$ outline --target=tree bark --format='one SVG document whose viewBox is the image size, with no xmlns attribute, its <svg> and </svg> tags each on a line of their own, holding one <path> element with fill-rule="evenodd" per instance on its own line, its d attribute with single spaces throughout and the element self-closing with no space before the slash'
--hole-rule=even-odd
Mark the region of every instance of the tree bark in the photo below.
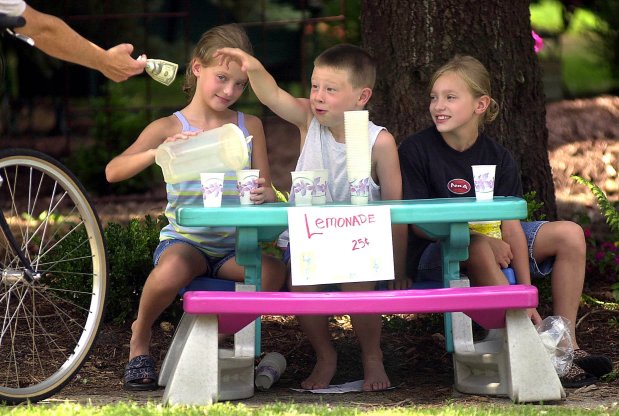
<svg viewBox="0 0 619 416">
<path fill-rule="evenodd" d="M 430 125 L 428 83 L 434 71 L 456 54 L 469 54 L 480 60 L 490 72 L 492 80 L 492 96 L 499 104 L 501 110 L 496 120 L 486 127 L 486 132 L 510 150 L 521 168 L 524 191 L 536 191 L 538 200 L 544 202 L 543 212 L 550 219 L 556 219 L 556 206 L 547 145 L 548 133 L 545 122 L 545 102 L 539 62 L 534 52 L 530 24 L 529 1 L 521 0 L 505 1 L 501 0 L 363 0 L 361 14 L 362 46 L 373 55 L 378 63 L 377 81 L 369 107 L 373 121 L 388 128 L 399 142 L 409 135 Z"/>
</svg>

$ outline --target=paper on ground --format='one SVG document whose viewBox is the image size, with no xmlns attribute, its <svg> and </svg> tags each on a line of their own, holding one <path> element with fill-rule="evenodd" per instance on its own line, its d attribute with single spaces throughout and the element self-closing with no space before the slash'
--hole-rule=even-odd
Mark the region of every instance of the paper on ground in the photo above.
<svg viewBox="0 0 619 416">
<path fill-rule="evenodd" d="M 343 384 L 337 385 L 330 385 L 326 388 L 322 389 L 291 389 L 299 392 L 308 392 L 322 394 L 337 394 L 353 392 L 362 392 L 363 380 L 359 380 L 355 381 L 349 382 Z M 395 388 L 391 387 L 387 390 Z"/>
</svg>

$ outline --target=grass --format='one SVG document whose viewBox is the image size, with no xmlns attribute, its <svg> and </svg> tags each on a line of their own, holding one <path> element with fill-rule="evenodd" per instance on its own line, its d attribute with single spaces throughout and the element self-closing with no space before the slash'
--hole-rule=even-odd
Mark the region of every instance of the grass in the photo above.
<svg viewBox="0 0 619 416">
<path fill-rule="evenodd" d="M 224 415 L 244 416 L 249 415 L 263 416 L 284 415 L 326 415 L 333 416 L 366 415 L 374 416 L 389 415 L 403 415 L 483 416 L 499 414 L 508 416 L 517 415 L 521 416 L 536 415 L 552 416 L 581 415 L 600 415 L 619 414 L 618 410 L 614 411 L 602 408 L 597 409 L 567 408 L 552 406 L 518 405 L 498 406 L 466 406 L 453 403 L 444 406 L 431 408 L 413 407 L 390 407 L 370 409 L 349 407 L 337 407 L 326 405 L 273 404 L 258 408 L 248 407 L 241 404 L 220 403 L 209 406 L 165 406 L 153 403 L 143 404 L 129 402 L 100 406 L 74 404 L 68 403 L 53 405 L 33 405 L 18 407 L 0 407 L 0 415 L 23 416 L 62 416 L 66 415 L 77 416 L 118 416 L 175 415 L 207 415 L 211 416 Z"/>
</svg>

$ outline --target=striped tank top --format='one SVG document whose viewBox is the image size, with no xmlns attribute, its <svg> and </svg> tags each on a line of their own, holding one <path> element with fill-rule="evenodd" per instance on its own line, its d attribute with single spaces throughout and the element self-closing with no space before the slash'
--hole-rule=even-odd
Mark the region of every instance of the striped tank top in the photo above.
<svg viewBox="0 0 619 416">
<path fill-rule="evenodd" d="M 171 239 L 178 239 L 191 243 L 210 256 L 217 257 L 222 257 L 235 250 L 236 236 L 236 229 L 232 227 L 183 227 L 176 223 L 176 209 L 181 206 L 188 205 L 203 205 L 202 199 L 201 184 L 199 180 L 166 184 L 167 202 L 165 215 L 170 223 L 160 231 L 160 241 Z M 225 172 L 222 204 L 239 204 L 238 197 L 236 172 Z M 199 131 L 200 129 L 190 126 L 187 120 L 180 111 L 173 113 L 182 124 L 182 131 Z M 245 136 L 250 136 L 245 126 L 244 113 L 238 112 L 237 124 Z M 251 168 L 252 141 L 249 145 L 248 165 L 244 168 Z"/>
</svg>

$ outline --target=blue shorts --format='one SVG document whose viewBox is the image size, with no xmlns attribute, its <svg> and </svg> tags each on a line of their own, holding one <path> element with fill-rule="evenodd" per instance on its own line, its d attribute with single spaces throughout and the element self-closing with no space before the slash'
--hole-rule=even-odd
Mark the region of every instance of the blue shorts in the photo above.
<svg viewBox="0 0 619 416">
<path fill-rule="evenodd" d="M 441 256 L 440 243 L 435 242 L 428 245 L 420 257 L 417 273 L 417 280 L 442 281 L 442 260 Z M 521 225 L 525 234 L 527 241 L 529 256 L 529 260 L 530 272 L 532 277 L 544 277 L 551 273 L 554 261 L 554 257 L 539 263 L 533 258 L 533 245 L 537 234 L 541 226 L 548 221 L 521 222 Z"/>
<path fill-rule="evenodd" d="M 208 274 L 213 277 L 217 277 L 219 271 L 223 264 L 235 256 L 234 250 L 226 254 L 222 257 L 216 257 L 208 255 L 198 248 L 198 246 L 184 240 L 176 239 L 167 239 L 160 242 L 156 248 L 153 255 L 153 260 L 154 266 L 156 266 L 161 256 L 166 249 L 175 244 L 180 243 L 189 245 L 199 251 L 204 257 L 209 269 L 206 274 Z"/>
</svg>

